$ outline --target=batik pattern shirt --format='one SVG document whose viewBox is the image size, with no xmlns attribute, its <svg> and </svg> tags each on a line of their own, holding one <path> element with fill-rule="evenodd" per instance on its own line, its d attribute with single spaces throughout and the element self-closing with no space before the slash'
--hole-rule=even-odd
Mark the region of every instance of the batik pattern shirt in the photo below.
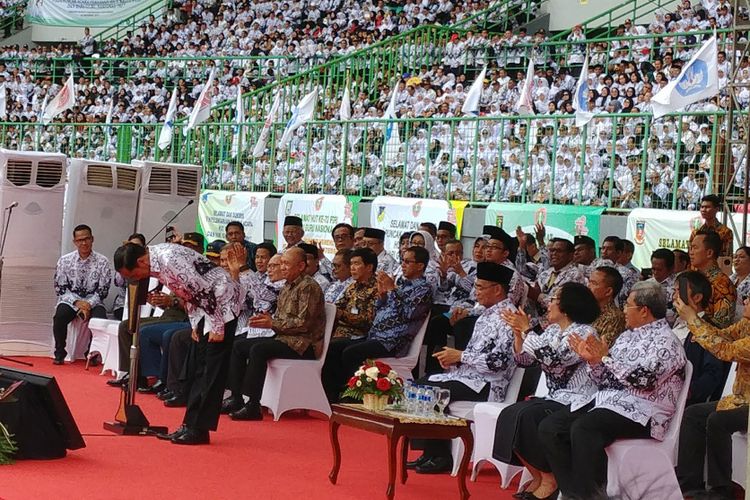
<svg viewBox="0 0 750 500">
<path fill-rule="evenodd" d="M 472 260 L 464 260 L 462 266 L 467 275 L 461 277 L 453 270 L 448 271 L 446 277 L 440 279 L 439 292 L 444 299 L 441 302 L 439 296 L 435 298 L 435 303 L 452 306 L 456 304 L 468 303 L 471 296 L 476 278 L 476 263 Z"/>
<path fill-rule="evenodd" d="M 280 291 L 277 303 L 277 308 L 272 320 L 272 328 L 276 335 L 276 339 L 286 344 L 301 356 L 312 344 L 316 358 L 322 353 L 325 326 L 326 322 L 324 297 L 321 288 L 313 278 L 307 275 L 302 275 L 292 282 L 287 282 Z"/>
<path fill-rule="evenodd" d="M 515 263 L 516 267 L 523 277 L 535 282 L 540 273 L 546 270 L 550 267 L 549 254 L 546 248 L 543 248 L 538 251 L 536 255 L 530 259 L 524 251 L 518 251 Z"/>
<path fill-rule="evenodd" d="M 430 285 L 423 276 L 413 280 L 404 279 L 398 287 L 377 300 L 375 317 L 368 335 L 368 340 L 376 340 L 397 357 L 405 356 L 411 341 L 416 334 L 430 310 L 432 303 L 432 291 Z"/>
<path fill-rule="evenodd" d="M 611 347 L 619 335 L 625 330 L 626 326 L 624 312 L 612 302 L 602 309 L 598 318 L 591 324 L 597 332 L 599 337 L 607 342 L 607 346 Z"/>
<path fill-rule="evenodd" d="M 667 306 L 667 314 L 666 318 L 671 325 L 673 325 L 676 319 L 676 315 L 673 304 L 673 298 L 674 284 L 676 280 L 676 275 L 672 274 L 659 283 L 654 277 L 650 278 L 646 281 L 659 284 L 662 288 Z"/>
<path fill-rule="evenodd" d="M 744 304 L 744 300 L 750 296 L 750 276 L 746 276 L 742 281 L 738 283 L 739 278 L 734 272 L 730 277 L 730 279 L 735 286 L 736 290 L 736 298 L 735 315 L 734 322 L 739 321 L 743 316 Z"/>
<path fill-rule="evenodd" d="M 355 281 L 350 277 L 343 281 L 338 280 L 332 281 L 324 292 L 325 303 L 335 303 L 342 295 L 349 285 Z"/>
<path fill-rule="evenodd" d="M 717 404 L 718 411 L 738 408 L 750 404 L 750 337 L 746 336 L 750 328 L 750 320 L 744 318 L 727 328 L 721 329 L 712 325 L 702 318 L 697 318 L 688 322 L 688 327 L 693 336 L 693 340 L 697 342 L 705 349 L 720 360 L 737 363 L 735 379 L 731 394 L 723 397 Z"/>
<path fill-rule="evenodd" d="M 702 273 L 707 277 L 711 284 L 712 289 L 711 298 L 706 313 L 713 323 L 720 328 L 726 328 L 734 322 L 737 296 L 736 288 L 728 276 L 721 271 L 717 265 L 714 265 Z"/>
<path fill-rule="evenodd" d="M 490 387 L 489 401 L 498 402 L 504 401 L 507 388 L 515 370 L 516 366 L 512 347 L 514 338 L 512 328 L 500 317 L 501 311 L 516 311 L 516 308 L 508 298 L 486 309 L 477 320 L 472 336 L 466 348 L 462 353 L 460 363 L 450 366 L 445 373 L 435 374 L 429 377 L 430 381 L 442 382 L 447 381 L 457 381 L 462 383 L 478 393 L 489 383 Z"/>
<path fill-rule="evenodd" d="M 210 262 L 207 258 L 188 248 L 177 244 L 165 243 L 149 247 L 150 267 L 150 275 L 156 278 L 175 295 L 183 300 L 191 325 L 195 330 L 201 319 L 205 319 L 204 334 L 211 332 L 224 334 L 224 324 L 233 320 L 239 315 L 242 302 L 240 285 L 232 279 L 226 271 Z"/>
<path fill-rule="evenodd" d="M 705 223 L 697 229 L 692 230 L 689 240 L 689 243 L 691 243 L 697 232 L 701 230 L 708 230 L 716 232 L 719 236 L 722 242 L 722 247 L 720 256 L 733 256 L 733 232 L 725 225 L 717 222 L 713 227 Z"/>
<path fill-rule="evenodd" d="M 636 270 L 617 264 L 610 260 L 599 258 L 586 268 L 584 273 L 586 282 L 587 284 L 590 277 L 591 273 L 599 267 L 614 267 L 619 273 L 623 280 L 623 286 L 615 301 L 615 302 L 620 308 L 624 305 L 634 284 L 640 279 L 640 273 Z"/>
<path fill-rule="evenodd" d="M 327 290 L 331 283 L 320 271 L 317 271 L 312 277 L 318 284 L 321 288 L 321 290 L 325 293 L 326 289 Z"/>
<path fill-rule="evenodd" d="M 117 294 L 114 300 L 113 305 L 113 309 L 116 309 L 125 307 L 125 297 L 127 289 L 127 281 L 122 277 L 120 273 L 115 271 L 114 274 L 114 285 Z"/>
<path fill-rule="evenodd" d="M 524 341 L 521 352 L 515 354 L 515 359 L 519 366 L 528 367 L 539 364 L 546 376 L 546 381 L 549 391 L 547 398 L 562 404 L 571 406 L 570 410 L 574 411 L 584 406 L 592 400 L 597 389 L 596 385 L 589 375 L 586 362 L 582 360 L 578 354 L 570 348 L 568 341 L 570 335 L 575 334 L 583 338 L 597 334 L 591 325 L 573 323 L 564 330 L 557 324 L 552 324 L 545 329 L 541 335 L 530 333 Z"/>
<path fill-rule="evenodd" d="M 58 300 L 57 304 L 66 304 L 77 311 L 74 303 L 79 300 L 83 300 L 89 303 L 92 308 L 101 305 L 108 294 L 112 279 L 112 269 L 107 258 L 101 254 L 92 251 L 86 259 L 81 259 L 77 250 L 63 256 L 58 260 L 54 277 L 54 285 Z"/>
<path fill-rule="evenodd" d="M 570 282 L 583 284 L 586 280 L 577 265 L 573 263 L 570 263 L 559 270 L 551 267 L 540 273 L 537 282 L 541 293 L 536 301 L 544 311 L 548 308 L 551 300 L 563 284 Z"/>
<path fill-rule="evenodd" d="M 525 282 L 522 276 L 516 269 L 514 265 L 510 260 L 506 259 L 501 265 L 513 270 L 514 272 L 510 282 L 507 297 L 517 307 L 524 308 L 526 304 L 526 299 L 528 291 L 528 286 Z M 485 308 L 476 302 L 476 290 L 472 288 L 468 299 L 464 301 L 454 305 L 454 307 L 467 310 L 470 316 L 479 316 L 484 312 Z"/>
<path fill-rule="evenodd" d="M 354 280 L 345 290 L 336 302 L 338 317 L 333 336 L 335 338 L 360 338 L 366 336 L 373 322 L 375 316 L 377 292 L 376 280 L 374 276 L 365 284 Z"/>
<path fill-rule="evenodd" d="M 595 408 L 604 408 L 612 411 L 642 425 L 646 425 L 651 422 L 651 436 L 656 439 L 663 440 L 676 407 L 680 392 L 685 381 L 685 368 L 686 358 L 682 344 L 672 332 L 666 320 L 661 318 L 638 328 L 627 330 L 620 335 L 602 362 L 588 367 L 591 378 L 597 383 L 598 391 L 595 396 Z"/>
<path fill-rule="evenodd" d="M 395 276 L 396 272 L 400 266 L 399 264 L 387 251 L 383 250 L 378 256 L 378 262 L 377 271 L 382 271 L 391 276 Z"/>
<path fill-rule="evenodd" d="M 249 326 L 250 318 L 259 313 L 274 313 L 280 290 L 283 286 L 284 280 L 272 283 L 266 273 L 248 271 L 240 274 L 241 298 L 244 298 L 238 321 L 237 335 L 245 335 L 249 338 L 266 337 L 271 337 L 275 335 L 272 329 L 252 327 Z"/>
</svg>

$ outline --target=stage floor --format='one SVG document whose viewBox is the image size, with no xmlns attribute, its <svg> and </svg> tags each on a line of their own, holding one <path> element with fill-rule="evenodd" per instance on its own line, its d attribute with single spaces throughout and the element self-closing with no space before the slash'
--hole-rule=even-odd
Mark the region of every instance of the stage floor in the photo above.
<svg viewBox="0 0 750 500">
<path fill-rule="evenodd" d="M 118 406 L 119 391 L 104 384 L 107 377 L 99 375 L 100 368 L 85 370 L 82 362 L 55 367 L 49 358 L 20 358 L 35 363 L 29 371 L 55 376 L 87 444 L 86 448 L 70 452 L 66 458 L 52 461 L 20 461 L 10 466 L 0 466 L 0 498 L 7 500 L 48 499 L 158 499 L 171 498 L 211 500 L 228 498 L 271 499 L 305 498 L 316 499 L 347 499 L 380 498 L 385 496 L 387 481 L 386 443 L 384 437 L 345 427 L 341 427 L 342 464 L 337 485 L 331 485 L 328 476 L 332 463 L 327 420 L 323 415 L 289 411 L 276 423 L 269 415 L 263 422 L 235 422 L 223 416 L 209 446 L 183 447 L 151 437 L 121 437 L 105 432 L 101 423 L 112 418 Z M 458 497 L 456 480 L 448 475 L 425 476 L 410 472 L 407 485 L 396 485 L 396 499 L 445 499 Z M 516 484 L 508 491 L 500 490 L 498 473 L 488 465 L 475 482 L 467 482 L 473 499 L 511 499 Z M 166 409 L 154 395 L 138 395 L 137 399 L 152 424 L 169 426 L 170 430 L 180 424 L 184 409 Z M 0 366 L 20 367 L 1 360 Z"/>
</svg>

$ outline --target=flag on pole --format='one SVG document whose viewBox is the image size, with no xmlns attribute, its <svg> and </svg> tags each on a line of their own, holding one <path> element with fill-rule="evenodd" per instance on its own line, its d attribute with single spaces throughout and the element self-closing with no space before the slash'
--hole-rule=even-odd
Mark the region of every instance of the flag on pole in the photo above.
<svg viewBox="0 0 750 500">
<path fill-rule="evenodd" d="M 205 121 L 210 117 L 211 105 L 211 94 L 215 72 L 215 68 L 212 68 L 207 81 L 201 93 L 194 106 L 188 121 L 188 125 L 184 130 L 185 135 L 190 130 L 194 128 L 201 123 Z"/>
<path fill-rule="evenodd" d="M 73 75 L 71 74 L 66 82 L 58 93 L 49 103 L 44 106 L 41 121 L 44 126 L 50 123 L 54 117 L 65 111 L 75 106 L 75 91 Z"/>
<path fill-rule="evenodd" d="M 390 121 L 386 124 L 384 147 L 385 149 L 383 157 L 386 166 L 395 164 L 398 159 L 399 150 L 401 146 L 398 123 L 394 121 Z M 397 81 L 394 86 L 388 106 L 385 111 L 383 117 L 384 119 L 397 120 L 396 108 L 398 93 L 398 87 L 399 81 Z"/>
<path fill-rule="evenodd" d="M 670 82 L 655 95 L 651 98 L 654 119 L 658 119 L 665 114 L 683 109 L 690 104 L 712 97 L 719 93 L 718 78 L 718 51 L 715 33 L 700 49 L 683 68 L 679 76 L 674 80 Z"/>
<path fill-rule="evenodd" d="M 235 110 L 235 124 L 233 132 L 233 137 L 231 153 L 232 158 L 236 158 L 241 152 L 241 142 L 243 126 L 245 119 L 244 105 L 242 98 L 242 89 L 239 85 L 237 95 Z"/>
<path fill-rule="evenodd" d="M 0 88 L 0 119 L 6 120 L 7 116 L 7 100 L 6 83 L 4 82 Z"/>
<path fill-rule="evenodd" d="M 587 124 L 593 117 L 594 113 L 589 110 L 589 95 L 588 72 L 588 54 L 587 54 L 578 80 L 573 101 L 573 106 L 576 111 L 575 115 L 577 127 L 581 127 Z"/>
<path fill-rule="evenodd" d="M 346 86 L 344 92 L 341 102 L 339 113 L 340 120 L 347 121 L 351 119 L 351 105 L 349 85 L 349 79 L 347 78 Z"/>
<path fill-rule="evenodd" d="M 296 106 L 292 110 L 292 116 L 288 122 L 285 130 L 277 146 L 280 149 L 284 149 L 289 142 L 293 133 L 306 122 L 311 120 L 314 114 L 319 90 L 317 86 L 313 91 L 304 96 Z"/>
<path fill-rule="evenodd" d="M 253 150 L 253 157 L 260 158 L 265 151 L 267 142 L 269 137 L 272 126 L 276 119 L 281 100 L 281 89 L 279 88 L 276 93 L 275 97 L 268 115 L 265 121 L 257 142 Z"/>
<path fill-rule="evenodd" d="M 519 100 L 516 109 L 521 114 L 528 114 L 535 115 L 534 111 L 532 91 L 532 85 L 535 72 L 534 69 L 533 60 L 530 58 L 524 83 L 521 89 Z"/>
<path fill-rule="evenodd" d="M 173 90 L 173 91 L 163 125 L 161 129 L 157 145 L 160 150 L 166 149 L 172 141 L 174 130 L 174 116 L 176 112 L 177 102 L 177 95 L 178 89 L 176 85 Z"/>
<path fill-rule="evenodd" d="M 108 111 L 105 120 L 105 128 L 108 139 L 111 135 L 111 131 L 112 127 L 111 127 L 113 112 L 114 100 L 113 96 L 110 100 Z"/>
<path fill-rule="evenodd" d="M 485 66 L 478 76 L 472 84 L 467 94 L 461 110 L 464 115 L 470 114 L 476 116 L 479 114 L 479 105 L 487 68 L 486 64 Z"/>
</svg>

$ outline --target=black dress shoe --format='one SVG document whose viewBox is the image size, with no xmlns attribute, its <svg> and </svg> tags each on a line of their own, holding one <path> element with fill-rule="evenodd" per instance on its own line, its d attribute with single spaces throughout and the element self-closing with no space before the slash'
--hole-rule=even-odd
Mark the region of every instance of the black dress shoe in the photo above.
<svg viewBox="0 0 750 500">
<path fill-rule="evenodd" d="M 430 457 L 424 454 L 423 454 L 415 460 L 406 462 L 406 468 L 411 470 L 415 469 L 419 466 L 422 465 L 428 461 Z"/>
<path fill-rule="evenodd" d="M 140 385 L 137 390 L 140 393 L 149 394 L 153 394 L 161 392 L 165 388 L 165 384 L 159 380 L 151 386 L 140 387 Z"/>
<path fill-rule="evenodd" d="M 245 421 L 258 421 L 263 420 L 262 410 L 259 403 L 249 403 L 241 407 L 239 410 L 238 410 L 229 414 L 229 415 L 232 420 Z"/>
<path fill-rule="evenodd" d="M 163 401 L 165 401 L 171 398 L 175 395 L 172 391 L 168 389 L 163 390 L 157 394 L 157 398 Z"/>
<path fill-rule="evenodd" d="M 183 425 L 179 427 L 172 433 L 160 433 L 156 434 L 156 438 L 163 440 L 171 440 L 181 435 L 187 431 L 187 427 Z"/>
<path fill-rule="evenodd" d="M 169 407 L 187 407 L 187 398 L 181 394 L 177 394 L 171 398 L 164 401 L 164 406 Z"/>
<path fill-rule="evenodd" d="M 171 442 L 175 444 L 188 445 L 196 445 L 209 444 L 210 440 L 209 435 L 209 431 L 203 431 L 192 429 L 187 429 L 184 433 L 171 439 Z"/>
<path fill-rule="evenodd" d="M 229 397 L 223 400 L 221 408 L 221 414 L 230 414 L 239 410 L 244 407 L 244 403 L 242 399 L 233 397 Z"/>
<path fill-rule="evenodd" d="M 416 467 L 416 472 L 422 474 L 438 474 L 452 472 L 452 457 L 448 457 L 436 456 L 438 457 L 433 457 L 421 465 Z"/>
<path fill-rule="evenodd" d="M 121 387 L 127 385 L 129 382 L 129 374 L 128 376 L 127 374 L 122 377 L 117 379 L 111 379 L 106 381 L 106 384 L 113 387 Z"/>
<path fill-rule="evenodd" d="M 64 363 L 64 358 L 54 358 L 53 360 L 53 364 L 56 365 L 63 365 Z"/>
</svg>

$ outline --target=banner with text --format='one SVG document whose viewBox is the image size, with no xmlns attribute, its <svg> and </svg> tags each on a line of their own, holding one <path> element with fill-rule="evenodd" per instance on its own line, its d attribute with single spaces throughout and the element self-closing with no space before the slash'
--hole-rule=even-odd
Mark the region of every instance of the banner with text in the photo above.
<svg viewBox="0 0 750 500">
<path fill-rule="evenodd" d="M 574 236 L 585 235 L 590 237 L 599 243 L 599 234 L 600 220 L 604 207 L 588 207 L 557 205 L 525 204 L 493 202 L 488 205 L 485 210 L 485 224 L 501 227 L 513 237 L 518 226 L 520 226 L 524 232 L 534 234 L 534 227 L 536 223 L 545 224 L 547 239 L 557 237 L 573 241 Z"/>
<path fill-rule="evenodd" d="M 30 24 L 36 24 L 52 26 L 89 27 L 108 27 L 113 26 L 141 11 L 145 6 L 143 0 L 31 0 L 27 8 L 27 19 Z M 158 10 L 154 10 L 154 15 L 158 14 Z"/>
<path fill-rule="evenodd" d="M 385 196 L 378 196 L 372 201 L 370 227 L 382 229 L 386 232 L 385 249 L 397 259 L 399 239 L 402 234 L 407 231 L 417 231 L 420 223 L 427 221 L 435 223 L 445 220 L 457 225 L 456 212 L 446 200 L 415 199 Z"/>
<path fill-rule="evenodd" d="M 336 252 L 331 233 L 334 227 L 339 223 L 346 223 L 353 224 L 354 214 L 354 209 L 351 202 L 343 195 L 284 194 L 281 198 L 278 208 L 277 221 L 277 245 L 281 251 L 286 245 L 282 234 L 284 218 L 289 215 L 302 217 L 305 234 L 303 239 L 307 242 L 321 245 L 327 258 L 332 259 Z"/>
<path fill-rule="evenodd" d="M 628 217 L 626 237 L 634 243 L 635 249 L 632 261 L 635 266 L 651 268 L 650 257 L 652 252 L 658 248 L 677 249 L 688 251 L 688 243 L 690 235 L 693 229 L 701 226 L 703 221 L 698 211 L 679 211 L 637 208 L 631 211 Z M 732 219 L 736 228 L 741 232 L 742 224 L 742 214 L 732 214 Z M 742 243 L 735 232 L 734 249 L 738 248 Z M 732 223 L 728 222 L 729 228 L 733 230 Z"/>
<path fill-rule="evenodd" d="M 246 239 L 256 243 L 262 242 L 264 238 L 265 200 L 269 193 L 265 192 L 249 192 L 233 191 L 205 190 L 201 193 L 198 211 L 200 224 L 207 243 L 217 239 L 225 239 L 225 230 L 226 224 L 232 221 L 241 221 L 245 228 Z"/>
</svg>

